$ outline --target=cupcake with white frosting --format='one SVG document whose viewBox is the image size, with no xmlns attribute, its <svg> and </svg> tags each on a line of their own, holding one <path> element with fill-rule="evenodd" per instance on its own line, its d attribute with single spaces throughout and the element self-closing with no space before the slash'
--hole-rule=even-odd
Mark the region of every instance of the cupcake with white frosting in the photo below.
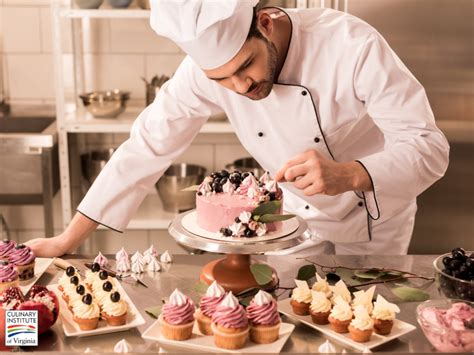
<svg viewBox="0 0 474 355">
<path fill-rule="evenodd" d="M 311 316 L 312 320 L 315 324 L 324 325 L 329 323 L 328 319 L 332 306 L 331 301 L 326 298 L 326 293 L 317 291 L 312 291 L 312 300 L 309 308 L 309 312 Z"/>
<path fill-rule="evenodd" d="M 332 293 L 326 278 L 327 277 L 323 278 L 316 272 L 315 277 L 316 275 L 316 282 L 314 283 L 312 287 L 312 291 L 316 291 L 324 293 L 325 295 L 328 299 L 331 297 Z"/>
<path fill-rule="evenodd" d="M 399 313 L 400 311 L 399 307 L 395 304 L 391 303 L 386 300 L 380 295 L 378 295 L 372 312 L 372 317 L 374 321 L 374 329 L 375 333 L 382 335 L 386 335 L 390 333 L 392 329 L 394 321 L 396 317 L 396 313 Z"/>
<path fill-rule="evenodd" d="M 334 301 L 334 305 L 332 309 L 328 318 L 330 324 L 332 329 L 338 333 L 347 333 L 349 325 L 351 322 L 353 314 L 352 310 L 348 302 L 347 302 L 339 296 L 337 296 Z"/>
<path fill-rule="evenodd" d="M 81 300 L 74 302 L 73 307 L 73 317 L 74 321 L 78 324 L 81 330 L 92 330 L 97 328 L 100 313 L 100 309 L 98 305 L 89 292 L 83 296 Z"/>
<path fill-rule="evenodd" d="M 362 305 L 357 305 L 354 311 L 354 318 L 351 322 L 348 328 L 349 330 L 350 336 L 354 341 L 359 342 L 368 342 L 373 332 L 373 328 L 374 322 L 370 316 L 366 308 Z"/>
<path fill-rule="evenodd" d="M 308 285 L 306 281 L 295 280 L 297 287 L 292 291 L 291 302 L 290 302 L 294 313 L 298 315 L 309 315 L 309 309 L 312 298 L 311 290 L 310 290 Z"/>
<path fill-rule="evenodd" d="M 121 296 L 118 291 L 110 292 L 110 296 L 106 298 L 101 305 L 102 309 L 102 315 L 105 320 L 109 326 L 119 326 L 125 324 L 127 319 L 128 304 L 123 300 L 122 301 Z"/>
<path fill-rule="evenodd" d="M 338 296 L 344 300 L 345 302 L 350 303 L 352 298 L 351 294 L 343 280 L 339 280 L 334 286 L 329 286 L 329 287 L 333 294 L 331 298 L 332 303 L 334 304 L 335 300 Z"/>
<path fill-rule="evenodd" d="M 366 308 L 369 314 L 371 314 L 373 307 L 372 301 L 376 286 L 371 286 L 368 290 L 364 291 L 365 290 L 358 291 L 353 293 L 354 297 L 351 304 L 354 311 L 356 307 L 360 305 Z"/>
</svg>

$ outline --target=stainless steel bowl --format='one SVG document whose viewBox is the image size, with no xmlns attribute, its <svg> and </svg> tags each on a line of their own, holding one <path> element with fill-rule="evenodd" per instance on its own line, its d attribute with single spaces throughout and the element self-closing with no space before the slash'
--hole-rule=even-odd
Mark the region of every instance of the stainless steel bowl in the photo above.
<svg viewBox="0 0 474 355">
<path fill-rule="evenodd" d="M 115 90 L 101 91 L 95 91 L 79 95 L 86 109 L 96 118 L 115 118 L 126 109 L 126 102 L 130 97 L 130 92 L 113 89 Z"/>
<path fill-rule="evenodd" d="M 150 0 L 137 0 L 137 3 L 140 8 L 144 9 L 149 10 L 151 9 L 150 4 Z"/>
<path fill-rule="evenodd" d="M 90 186 L 94 181 L 115 151 L 115 149 L 111 149 L 99 150 L 94 150 L 87 153 L 81 155 L 81 162 L 82 174 L 84 178 Z"/>
<path fill-rule="evenodd" d="M 234 170 L 238 170 L 242 172 L 253 172 L 255 176 L 259 177 L 265 173 L 265 171 L 254 158 L 250 157 L 246 157 L 248 158 L 243 158 L 235 160 L 233 163 L 229 164 L 226 165 L 226 169 L 231 171 Z"/>
<path fill-rule="evenodd" d="M 182 190 L 190 186 L 200 184 L 206 175 L 206 169 L 201 166 L 190 164 L 183 163 L 171 165 L 160 179 L 155 185 L 158 192 L 162 200 L 164 209 L 170 212 L 181 212 L 195 208 L 195 192 Z"/>
</svg>

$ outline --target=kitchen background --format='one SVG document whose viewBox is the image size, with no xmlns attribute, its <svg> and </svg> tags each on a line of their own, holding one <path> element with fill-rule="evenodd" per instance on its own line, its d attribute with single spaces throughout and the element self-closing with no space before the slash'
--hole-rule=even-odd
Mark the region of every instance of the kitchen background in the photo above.
<svg viewBox="0 0 474 355">
<path fill-rule="evenodd" d="M 349 0 L 283 1 L 264 1 L 267 5 L 288 6 L 326 6 L 348 11 L 368 22 L 380 31 L 426 89 L 439 126 L 445 132 L 451 145 L 451 163 L 445 178 L 437 183 L 419 198 L 419 208 L 410 253 L 440 253 L 459 245 L 474 250 L 474 166 L 473 162 L 474 144 L 474 64 L 473 26 L 474 0 Z M 55 92 L 55 69 L 59 68 L 53 54 L 55 44 L 52 33 L 51 0 L 0 0 L 0 102 L 4 99 L 11 106 L 13 115 L 33 112 L 42 115 L 55 114 L 55 101 L 58 94 L 74 100 L 74 71 L 83 60 L 84 91 L 117 88 L 132 92 L 127 106 L 142 109 L 145 105 L 145 85 L 141 78 L 151 79 L 155 75 L 171 76 L 185 55 L 171 42 L 154 34 L 145 18 L 89 18 L 82 20 L 62 16 L 60 29 L 62 50 L 60 64 L 63 68 L 64 87 Z M 167 249 L 175 253 L 185 252 L 168 235 L 165 222 L 171 215 L 165 213 L 163 225 L 147 227 L 146 223 L 136 223 L 123 234 L 99 229 L 81 251 L 113 253 L 123 246 L 131 251 L 138 249 L 143 250 L 153 243 L 160 252 Z M 229 129 L 209 129 L 198 137 L 178 161 L 202 165 L 209 171 L 223 168 L 234 160 L 249 155 Z M 36 237 L 44 236 L 43 206 L 39 205 L 12 205 L 1 200 L 7 184 L 7 153 L 0 148 L 0 202 L 0 211 L 9 227 L 11 238 L 21 242 Z M 70 166 L 69 173 L 62 171 L 60 177 L 70 176 L 72 211 L 85 190 L 86 183 L 82 177 L 79 155 L 92 150 L 118 147 L 128 136 L 119 129 L 120 133 L 69 133 L 67 146 Z M 60 191 L 53 200 L 54 235 L 63 230 L 63 209 Z M 72 24 L 78 28 L 80 20 L 83 56 L 77 58 L 77 39 L 71 30 Z M 155 214 L 155 204 L 160 202 L 155 197 L 145 203 L 145 214 Z M 139 9 L 137 0 L 133 0 L 129 10 Z M 111 9 L 106 0 L 100 9 Z M 222 116 L 213 120 L 222 124 Z"/>
</svg>

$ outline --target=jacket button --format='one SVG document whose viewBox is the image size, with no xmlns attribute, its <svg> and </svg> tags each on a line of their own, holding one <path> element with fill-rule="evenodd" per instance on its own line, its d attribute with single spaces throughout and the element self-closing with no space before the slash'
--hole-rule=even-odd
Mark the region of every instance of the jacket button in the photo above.
<svg viewBox="0 0 474 355">
<path fill-rule="evenodd" d="M 307 94 L 307 91 L 305 90 L 304 90 L 300 93 L 304 96 L 308 95 Z"/>
<path fill-rule="evenodd" d="M 319 143 L 320 142 L 320 138 L 316 137 L 315 136 L 314 141 L 315 143 Z"/>
<path fill-rule="evenodd" d="M 359 203 L 358 201 L 358 206 L 362 207 L 364 204 L 364 203 L 360 201 Z"/>
<path fill-rule="evenodd" d="M 309 205 L 306 205 L 305 208 L 307 210 L 309 210 L 310 206 L 309 208 Z"/>
<path fill-rule="evenodd" d="M 263 137 L 264 133 L 263 135 L 263 132 L 258 132 L 258 136 L 261 137 Z"/>
</svg>

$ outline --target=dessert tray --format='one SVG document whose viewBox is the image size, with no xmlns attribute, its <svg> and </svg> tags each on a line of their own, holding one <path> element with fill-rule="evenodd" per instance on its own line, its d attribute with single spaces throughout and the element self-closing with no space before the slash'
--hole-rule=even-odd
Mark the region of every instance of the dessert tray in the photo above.
<svg viewBox="0 0 474 355">
<path fill-rule="evenodd" d="M 119 281 L 117 284 L 117 290 L 121 295 L 123 300 L 127 302 L 128 308 L 127 320 L 125 324 L 120 326 L 111 326 L 107 325 L 106 320 L 100 319 L 97 328 L 93 330 L 81 330 L 78 324 L 73 319 L 73 315 L 69 310 L 67 304 L 61 296 L 61 292 L 58 288 L 58 284 L 50 285 L 47 287 L 56 293 L 60 304 L 60 316 L 63 329 L 66 336 L 71 337 L 75 336 L 77 337 L 81 337 L 118 332 L 130 329 L 145 324 L 145 320 L 144 319 L 123 288 Z"/>
<path fill-rule="evenodd" d="M 257 242 L 281 238 L 290 234 L 297 230 L 299 225 L 297 218 L 292 218 L 288 220 L 282 221 L 282 227 L 279 231 L 269 232 L 264 235 L 259 237 L 257 236 L 249 238 L 237 237 L 226 237 L 218 233 L 213 233 L 201 228 L 197 223 L 197 214 L 195 210 L 185 215 L 182 220 L 182 226 L 189 232 L 208 239 L 240 243 Z"/>
<path fill-rule="evenodd" d="M 406 322 L 396 319 L 395 319 L 391 333 L 387 335 L 380 335 L 373 333 L 370 340 L 364 343 L 361 343 L 351 340 L 349 333 L 343 334 L 338 333 L 332 330 L 329 324 L 327 325 L 318 325 L 313 323 L 310 315 L 304 316 L 294 314 L 290 303 L 291 299 L 289 298 L 278 302 L 278 308 L 279 312 L 291 318 L 299 321 L 313 328 L 318 330 L 325 335 L 339 342 L 352 348 L 363 352 L 367 349 L 371 349 L 395 339 L 416 329 L 416 327 Z"/>
<path fill-rule="evenodd" d="M 196 323 L 194 325 L 192 337 L 190 339 L 183 341 L 170 340 L 165 338 L 161 335 L 159 321 L 157 320 L 142 334 L 142 338 L 157 341 L 159 344 L 188 349 L 199 350 L 204 352 L 223 353 L 279 353 L 293 331 L 295 327 L 293 324 L 285 323 L 282 322 L 280 326 L 279 339 L 272 343 L 268 344 L 256 344 L 248 340 L 242 349 L 230 350 L 219 348 L 215 346 L 213 336 L 206 336 L 201 334 Z"/>
<path fill-rule="evenodd" d="M 35 260 L 34 273 L 34 277 L 30 279 L 22 281 L 19 282 L 19 287 L 24 295 L 28 293 L 30 289 L 38 280 L 51 264 L 54 260 L 51 258 L 36 258 Z"/>
</svg>

